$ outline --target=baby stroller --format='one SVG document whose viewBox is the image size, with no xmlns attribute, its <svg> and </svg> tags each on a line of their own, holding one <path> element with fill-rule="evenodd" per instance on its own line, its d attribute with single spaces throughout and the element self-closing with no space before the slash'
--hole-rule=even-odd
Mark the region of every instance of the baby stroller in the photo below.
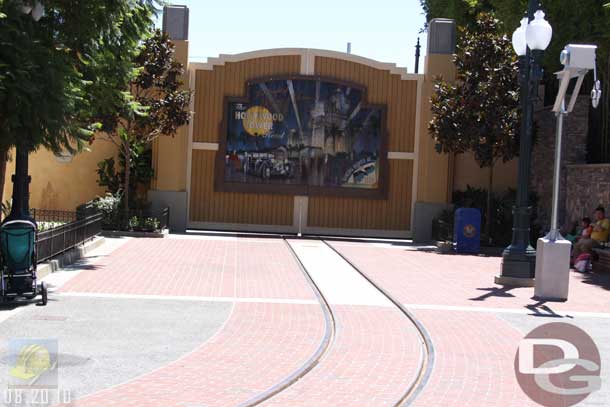
<svg viewBox="0 0 610 407">
<path fill-rule="evenodd" d="M 36 254 L 35 243 L 37 226 L 33 221 L 24 219 L 6 220 L 0 227 L 0 274 L 1 279 L 0 298 L 4 301 L 9 301 L 19 297 L 23 297 L 29 300 L 33 299 L 38 295 L 42 296 L 41 305 L 46 305 L 48 296 L 46 283 L 37 284 L 36 267 Z"/>
</svg>

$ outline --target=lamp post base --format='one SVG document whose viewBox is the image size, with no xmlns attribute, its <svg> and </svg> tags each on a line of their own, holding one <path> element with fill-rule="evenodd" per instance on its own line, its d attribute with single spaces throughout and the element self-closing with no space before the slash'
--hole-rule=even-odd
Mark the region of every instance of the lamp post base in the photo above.
<svg viewBox="0 0 610 407">
<path fill-rule="evenodd" d="M 530 245 L 525 251 L 519 250 L 521 251 L 511 250 L 511 246 L 504 251 L 501 272 L 501 276 L 496 276 L 495 280 L 496 284 L 517 286 L 526 287 L 533 287 L 534 283 L 536 264 L 536 252 Z"/>
<path fill-rule="evenodd" d="M 506 277 L 499 275 L 494 277 L 494 283 L 498 285 L 508 286 L 515 287 L 535 287 L 535 279 L 529 278 L 522 278 Z"/>
</svg>

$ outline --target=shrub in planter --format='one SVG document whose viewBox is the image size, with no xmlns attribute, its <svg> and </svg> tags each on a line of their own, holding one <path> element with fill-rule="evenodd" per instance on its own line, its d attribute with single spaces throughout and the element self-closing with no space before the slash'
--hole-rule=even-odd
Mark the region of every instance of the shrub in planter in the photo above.
<svg viewBox="0 0 610 407">
<path fill-rule="evenodd" d="M 109 193 L 102 197 L 100 197 L 94 200 L 91 204 L 95 209 L 103 214 L 102 225 L 102 229 L 118 230 L 122 230 L 126 228 L 126 222 L 124 221 L 120 205 L 122 200 L 120 195 L 113 195 Z"/>
<path fill-rule="evenodd" d="M 147 232 L 155 232 L 160 230 L 160 224 L 159 220 L 153 217 L 144 217 L 132 216 L 129 220 L 129 229 L 134 231 Z"/>
<path fill-rule="evenodd" d="M 150 217 L 149 217 L 144 220 L 144 227 L 149 231 L 156 231 L 160 229 L 160 223 L 158 219 Z"/>
<path fill-rule="evenodd" d="M 41 221 L 37 222 L 37 231 L 40 232 L 44 232 L 53 229 L 57 228 L 66 224 L 65 222 L 51 221 Z"/>
<path fill-rule="evenodd" d="M 138 217 L 136 216 L 132 216 L 129 220 L 129 228 L 132 230 L 137 230 L 140 224 L 140 221 Z"/>
<path fill-rule="evenodd" d="M 433 219 L 432 230 L 432 235 L 433 239 L 439 241 L 450 242 L 453 240 L 454 218 L 455 212 L 453 208 L 448 210 L 443 210 L 437 218 Z"/>
</svg>

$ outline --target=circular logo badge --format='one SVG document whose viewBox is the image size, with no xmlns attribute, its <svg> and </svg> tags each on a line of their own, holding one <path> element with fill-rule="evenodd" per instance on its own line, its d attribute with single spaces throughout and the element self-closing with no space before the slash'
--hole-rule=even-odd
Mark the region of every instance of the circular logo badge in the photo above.
<svg viewBox="0 0 610 407">
<path fill-rule="evenodd" d="M 263 136 L 269 133 L 273 127 L 273 115 L 267 108 L 260 106 L 253 106 L 244 113 L 243 120 L 243 124 L 244 130 L 253 136 Z"/>
<path fill-rule="evenodd" d="M 475 226 L 471 224 L 467 224 L 463 229 L 463 233 L 465 237 L 470 238 L 474 237 L 476 234 L 477 230 Z"/>
<path fill-rule="evenodd" d="M 518 383 L 527 396 L 537 403 L 546 406 L 572 406 L 582 401 L 591 393 L 600 389 L 601 385 L 600 373 L 601 369 L 600 353 L 592 338 L 581 329 L 573 325 L 565 323 L 548 323 L 540 326 L 530 332 L 520 343 L 514 361 L 514 366 Z"/>
</svg>

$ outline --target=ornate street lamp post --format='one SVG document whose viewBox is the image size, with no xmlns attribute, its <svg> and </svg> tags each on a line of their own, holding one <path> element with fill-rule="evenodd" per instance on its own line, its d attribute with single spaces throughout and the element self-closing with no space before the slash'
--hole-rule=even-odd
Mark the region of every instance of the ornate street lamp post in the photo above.
<svg viewBox="0 0 610 407">
<path fill-rule="evenodd" d="M 531 160 L 533 122 L 533 103 L 538 94 L 538 84 L 542 77 L 541 59 L 552 38 L 552 28 L 544 18 L 544 12 L 540 10 L 538 1 L 530 0 L 528 4 L 528 17 L 523 19 L 520 26 L 513 34 L 512 40 L 514 49 L 519 58 L 519 75 L 520 73 L 522 120 L 521 126 L 517 197 L 513 213 L 513 233 L 511 243 L 504 251 L 501 273 L 496 279 L 496 283 L 511 285 L 533 285 L 535 270 L 536 250 L 530 245 L 530 228 L 531 208 L 529 204 L 529 184 Z"/>
</svg>

